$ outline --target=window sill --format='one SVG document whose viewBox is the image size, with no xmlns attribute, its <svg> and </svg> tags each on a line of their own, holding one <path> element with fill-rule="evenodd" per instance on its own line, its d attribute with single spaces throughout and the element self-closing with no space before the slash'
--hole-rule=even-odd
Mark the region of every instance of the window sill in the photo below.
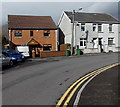
<svg viewBox="0 0 120 107">
<path fill-rule="evenodd" d="M 21 37 L 13 37 L 16 38 L 23 38 Z"/>
<path fill-rule="evenodd" d="M 97 32 L 99 33 L 103 33 L 105 32 L 99 31 Z"/>
<path fill-rule="evenodd" d="M 46 38 L 50 38 L 50 36 L 43 36 Z"/>
<path fill-rule="evenodd" d="M 115 33 L 113 32 L 108 32 L 111 33 Z"/>
</svg>

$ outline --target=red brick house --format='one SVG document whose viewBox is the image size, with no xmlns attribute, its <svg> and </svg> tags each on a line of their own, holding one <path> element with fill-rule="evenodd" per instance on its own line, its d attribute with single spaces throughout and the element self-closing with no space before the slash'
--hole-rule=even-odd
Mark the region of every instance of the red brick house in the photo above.
<svg viewBox="0 0 120 107">
<path fill-rule="evenodd" d="M 24 45 L 28 45 L 31 53 L 32 50 L 36 50 L 35 51 L 36 56 L 40 50 L 43 51 L 57 51 L 57 33 L 57 27 L 54 22 L 50 16 L 30 16 L 14 15 L 9 15 L 8 18 L 8 24 L 9 34 L 10 48 L 14 49 L 17 46 Z"/>
</svg>

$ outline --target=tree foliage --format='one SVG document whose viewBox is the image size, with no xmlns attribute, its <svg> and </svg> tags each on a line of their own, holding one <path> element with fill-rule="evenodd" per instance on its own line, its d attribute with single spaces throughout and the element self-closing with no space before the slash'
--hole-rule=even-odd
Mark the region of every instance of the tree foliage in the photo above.
<svg viewBox="0 0 120 107">
<path fill-rule="evenodd" d="M 2 42 L 1 40 L 2 44 L 2 49 L 4 49 L 4 45 L 8 44 L 9 42 L 9 41 L 3 34 L 2 37 Z"/>
</svg>

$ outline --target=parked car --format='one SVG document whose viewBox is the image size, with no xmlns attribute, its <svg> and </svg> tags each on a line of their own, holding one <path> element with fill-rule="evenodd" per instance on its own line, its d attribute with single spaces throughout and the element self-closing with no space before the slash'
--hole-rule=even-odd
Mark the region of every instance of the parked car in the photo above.
<svg viewBox="0 0 120 107">
<path fill-rule="evenodd" d="M 0 65 L 2 69 L 2 66 L 8 66 L 6 65 L 10 66 L 13 66 L 13 63 L 12 58 L 8 57 L 1 53 L 0 54 Z"/>
<path fill-rule="evenodd" d="M 26 57 L 29 57 L 30 56 L 29 51 L 29 47 L 27 46 L 18 46 L 14 49 L 19 52 Z"/>
<path fill-rule="evenodd" d="M 17 51 L 13 50 L 15 51 L 8 50 L 4 50 L 2 53 L 6 56 L 12 58 L 12 60 L 13 62 L 24 61 L 25 59 L 24 55 L 23 55 Z"/>
</svg>

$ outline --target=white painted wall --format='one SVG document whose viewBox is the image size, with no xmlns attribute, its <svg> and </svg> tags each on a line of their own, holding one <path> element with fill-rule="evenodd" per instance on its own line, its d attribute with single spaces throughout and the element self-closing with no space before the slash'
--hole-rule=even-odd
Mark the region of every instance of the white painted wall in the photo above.
<svg viewBox="0 0 120 107">
<path fill-rule="evenodd" d="M 59 25 L 60 29 L 61 29 L 65 36 L 65 43 L 70 43 L 71 44 L 72 30 L 72 26 L 71 21 L 65 13 L 63 11 L 62 17 L 61 15 L 61 19 Z"/>
<path fill-rule="evenodd" d="M 85 49 L 85 53 L 87 53 L 87 49 L 88 49 L 88 53 L 94 53 L 93 52 L 93 50 L 96 54 L 97 50 L 98 50 L 99 53 L 100 51 L 99 47 L 100 48 L 98 44 L 98 39 L 94 42 L 96 43 L 94 47 L 93 45 L 93 41 L 92 43 L 93 38 L 102 38 L 102 47 L 104 51 L 105 52 L 109 52 L 111 49 L 113 52 L 117 52 L 119 50 L 120 46 L 120 42 L 117 41 L 120 40 L 120 23 L 119 25 L 117 24 L 113 24 L 113 31 L 111 32 L 109 32 L 109 24 L 102 24 L 102 31 L 100 34 L 98 31 L 98 25 L 97 23 L 96 30 L 97 31 L 93 31 L 93 23 L 85 23 L 85 31 L 81 31 L 81 23 L 77 23 L 76 22 L 77 27 L 76 25 L 76 33 L 74 41 L 74 45 L 72 46 L 79 45 L 80 50 L 81 49 Z M 70 20 L 67 15 L 63 12 L 63 15 L 60 22 L 59 26 L 60 28 L 63 32 L 65 36 L 65 43 L 70 43 L 71 45 L 72 29 L 72 24 Z M 86 38 L 86 32 L 88 29 L 88 41 L 86 49 L 84 46 L 80 46 L 80 38 Z M 116 45 L 108 46 L 108 38 L 110 37 L 114 38 L 114 44 Z M 77 25 L 79 24 L 79 26 Z M 90 51 L 91 49 L 91 52 Z"/>
</svg>

